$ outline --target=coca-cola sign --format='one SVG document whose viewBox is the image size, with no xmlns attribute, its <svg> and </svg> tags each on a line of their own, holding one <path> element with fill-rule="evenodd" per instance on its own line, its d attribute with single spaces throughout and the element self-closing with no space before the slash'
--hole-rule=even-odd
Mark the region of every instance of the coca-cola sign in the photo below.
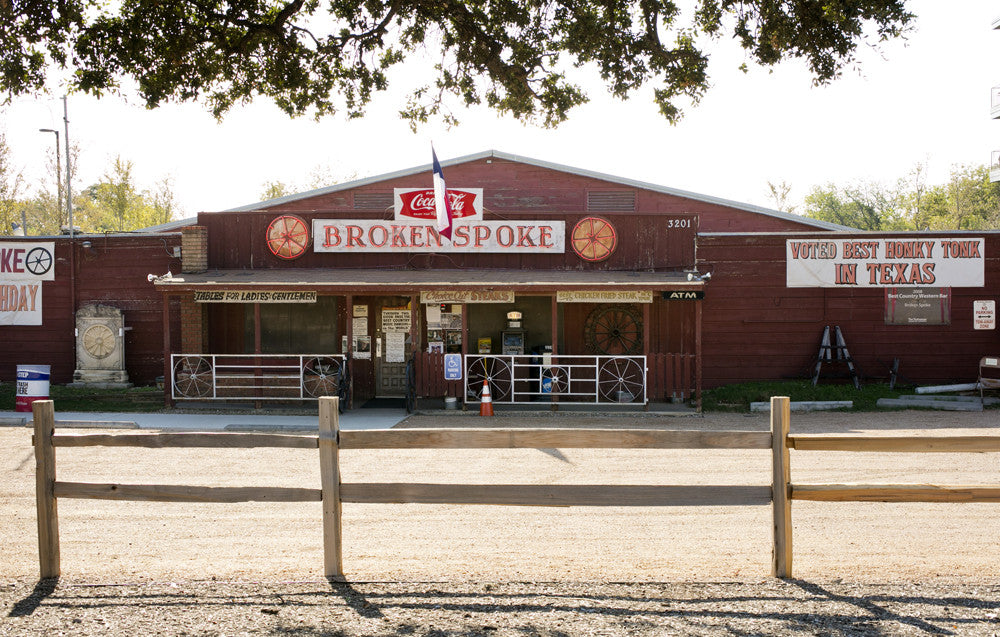
<svg viewBox="0 0 1000 637">
<path fill-rule="evenodd" d="M 398 188 L 393 190 L 395 195 L 395 220 L 418 220 L 423 221 L 436 219 L 434 188 L 418 189 L 410 189 Z M 451 206 L 453 219 L 465 221 L 477 221 L 483 219 L 483 190 L 479 188 L 471 188 L 457 189 L 447 188 L 447 193 Z"/>
</svg>

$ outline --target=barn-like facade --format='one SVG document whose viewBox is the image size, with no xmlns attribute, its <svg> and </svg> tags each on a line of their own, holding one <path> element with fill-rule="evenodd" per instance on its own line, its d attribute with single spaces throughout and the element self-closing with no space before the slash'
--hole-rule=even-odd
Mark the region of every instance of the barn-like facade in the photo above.
<svg viewBox="0 0 1000 637">
<path fill-rule="evenodd" d="M 8 339 L 43 338 L 29 356 L 54 359 L 53 381 L 64 382 L 72 364 L 59 360 L 73 334 L 66 332 L 68 307 L 95 300 L 122 307 L 128 327 L 125 357 L 135 383 L 153 380 L 148 361 L 156 361 L 171 400 L 305 400 L 336 392 L 354 406 L 376 396 L 478 402 L 486 379 L 495 403 L 626 404 L 697 401 L 701 388 L 746 380 L 801 377 L 814 367 L 825 328 L 843 335 L 858 370 L 867 377 L 885 377 L 893 365 L 900 375 L 918 382 L 974 379 L 980 355 L 997 351 L 996 330 L 989 327 L 989 308 L 998 288 L 998 235 L 991 233 L 865 233 L 767 209 L 494 151 L 442 162 L 455 218 L 451 239 L 440 236 L 435 229 L 431 167 L 423 166 L 220 212 L 205 212 L 175 232 L 89 239 L 91 255 L 76 241 L 57 239 L 55 279 L 41 283 L 47 295 L 40 326 L 0 325 Z M 110 270 L 111 257 L 131 250 L 137 256 Z M 4 352 L 6 373 L 27 354 Z"/>
</svg>

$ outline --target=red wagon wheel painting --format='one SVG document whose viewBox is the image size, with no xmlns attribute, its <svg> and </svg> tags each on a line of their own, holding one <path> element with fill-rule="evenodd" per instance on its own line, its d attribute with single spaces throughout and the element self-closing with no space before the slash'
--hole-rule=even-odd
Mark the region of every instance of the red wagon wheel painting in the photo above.
<svg viewBox="0 0 1000 637">
<path fill-rule="evenodd" d="M 608 220 L 598 217 L 586 217 L 578 222 L 573 229 L 571 235 L 571 244 L 574 251 L 581 259 L 594 262 L 606 259 L 614 252 L 617 242 L 617 235 L 614 227 Z"/>
<path fill-rule="evenodd" d="M 267 230 L 267 245 L 272 254 L 279 258 L 289 260 L 297 258 L 305 252 L 309 242 L 309 230 L 305 221 L 297 216 L 289 215 L 283 215 L 273 220 Z"/>
<path fill-rule="evenodd" d="M 631 307 L 619 305 L 606 305 L 595 308 L 586 320 L 584 334 L 589 351 L 601 354 L 616 355 L 629 355 L 641 353 L 643 336 L 642 319 Z"/>
</svg>

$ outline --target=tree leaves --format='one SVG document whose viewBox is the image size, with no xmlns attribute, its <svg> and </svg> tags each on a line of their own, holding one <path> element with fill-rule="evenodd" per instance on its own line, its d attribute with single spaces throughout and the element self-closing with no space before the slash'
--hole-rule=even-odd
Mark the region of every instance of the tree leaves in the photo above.
<svg viewBox="0 0 1000 637">
<path fill-rule="evenodd" d="M 98 95 L 117 89 L 124 79 L 133 80 L 149 108 L 171 101 L 199 101 L 220 117 L 233 106 L 265 96 L 290 115 L 361 117 L 377 93 L 387 90 L 390 70 L 424 51 L 440 51 L 440 57 L 426 71 L 431 81 L 412 90 L 400 114 L 416 125 L 437 116 L 454 121 L 449 101 L 465 105 L 485 104 L 498 112 L 547 127 L 556 126 L 588 98 L 584 90 L 568 78 L 572 67 L 585 67 L 598 73 L 609 93 L 623 99 L 652 84 L 654 100 L 667 121 L 676 122 L 682 116 L 682 104 L 696 104 L 708 87 L 706 43 L 724 34 L 726 24 L 753 60 L 766 66 L 790 57 L 805 57 L 817 83 L 829 82 L 853 59 L 858 43 L 901 36 L 913 22 L 902 0 L 699 0 L 685 23 L 675 0 L 175 0 L 124 0 L 119 3 L 99 3 L 94 0 L 17 0 L 0 5 L 0 88 L 8 97 L 41 92 L 53 67 L 73 71 L 72 88 Z"/>
</svg>

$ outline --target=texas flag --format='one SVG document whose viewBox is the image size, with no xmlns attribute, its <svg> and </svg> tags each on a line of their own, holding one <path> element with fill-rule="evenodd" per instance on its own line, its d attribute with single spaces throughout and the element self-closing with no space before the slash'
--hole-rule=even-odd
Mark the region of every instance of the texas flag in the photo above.
<svg viewBox="0 0 1000 637">
<path fill-rule="evenodd" d="M 435 152 L 432 145 L 432 162 L 433 182 L 435 197 L 436 225 L 437 233 L 451 240 L 452 231 L 452 221 L 453 215 L 450 202 L 447 193 L 443 173 Z"/>
</svg>

